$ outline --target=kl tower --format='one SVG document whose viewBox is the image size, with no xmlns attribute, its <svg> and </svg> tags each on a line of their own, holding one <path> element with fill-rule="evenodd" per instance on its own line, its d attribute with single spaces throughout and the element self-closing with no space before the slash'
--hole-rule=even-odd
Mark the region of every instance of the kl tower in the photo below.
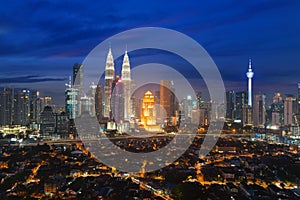
<svg viewBox="0 0 300 200">
<path fill-rule="evenodd" d="M 254 75 L 254 71 L 253 73 L 252 68 L 251 59 L 249 59 L 249 63 L 248 72 L 247 71 L 246 75 L 248 79 L 248 105 L 252 107 L 252 79 Z"/>
</svg>

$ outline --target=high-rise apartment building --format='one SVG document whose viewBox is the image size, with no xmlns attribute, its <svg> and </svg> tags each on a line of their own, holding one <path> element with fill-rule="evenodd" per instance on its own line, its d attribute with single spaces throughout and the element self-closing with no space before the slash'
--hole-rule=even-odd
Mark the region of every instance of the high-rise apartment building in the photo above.
<svg viewBox="0 0 300 200">
<path fill-rule="evenodd" d="M 38 123 L 39 121 L 39 116 L 41 109 L 40 111 L 39 102 L 39 91 L 33 91 L 31 92 L 30 101 L 30 123 Z"/>
<path fill-rule="evenodd" d="M 266 101 L 266 97 L 265 94 L 256 94 L 254 97 L 253 114 L 253 120 L 254 126 L 260 126 L 265 125 L 266 121 L 266 109 L 265 105 Z"/>
<path fill-rule="evenodd" d="M 236 101 L 235 91 L 231 90 L 226 92 L 226 118 L 233 119 L 234 119 L 235 115 L 235 99 Z"/>
<path fill-rule="evenodd" d="M 248 106 L 248 100 L 247 102 L 248 97 L 247 92 L 243 91 L 241 92 L 236 92 L 235 97 L 235 114 L 234 118 L 238 120 L 242 120 L 243 122 L 243 110 L 246 106 L 247 104 Z"/>
<path fill-rule="evenodd" d="M 4 90 L 0 92 L 0 125 L 10 125 L 12 124 L 13 110 L 13 92 L 12 88 L 4 88 Z"/>
<path fill-rule="evenodd" d="M 296 99 L 295 97 L 291 95 L 287 95 L 284 100 L 284 125 L 290 125 L 294 124 L 295 120 L 296 108 Z"/>
<path fill-rule="evenodd" d="M 102 99 L 102 88 L 100 84 L 97 84 L 95 96 L 95 108 L 96 116 L 99 121 L 102 119 L 102 106 L 103 108 Z"/>
<path fill-rule="evenodd" d="M 21 90 L 17 92 L 16 92 L 14 96 L 14 113 L 13 118 L 14 124 L 19 125 L 28 125 L 30 120 L 30 98 L 29 100 L 30 95 L 30 91 L 28 90 Z"/>
<path fill-rule="evenodd" d="M 56 118 L 51 106 L 46 106 L 43 110 L 40 115 L 41 125 L 40 123 L 41 136 L 44 137 L 48 137 L 52 136 L 55 132 L 56 124 Z"/>
<path fill-rule="evenodd" d="M 173 86 L 172 82 L 169 80 L 161 80 L 160 83 L 160 108 L 161 106 L 160 112 L 163 112 L 164 113 L 166 118 L 170 118 L 174 116 L 175 116 L 175 112 L 177 108 L 176 98 L 174 92 L 175 92 Z M 160 116 L 164 116 L 161 113 L 160 114 Z"/>
<path fill-rule="evenodd" d="M 79 108 L 78 97 L 79 93 L 77 88 L 74 88 L 70 86 L 70 87 L 65 90 L 65 110 L 67 115 L 69 119 L 75 119 L 79 114 Z"/>
</svg>

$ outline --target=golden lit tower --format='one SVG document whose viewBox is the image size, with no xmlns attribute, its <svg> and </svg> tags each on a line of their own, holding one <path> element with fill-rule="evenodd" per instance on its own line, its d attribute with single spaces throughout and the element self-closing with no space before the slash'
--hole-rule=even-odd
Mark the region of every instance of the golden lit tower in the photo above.
<svg viewBox="0 0 300 200">
<path fill-rule="evenodd" d="M 109 50 L 106 61 L 105 76 L 105 84 L 104 88 L 105 92 L 105 100 L 104 111 L 104 115 L 105 117 L 109 117 L 110 110 L 111 92 L 112 84 L 114 80 L 115 71 L 114 66 L 114 61 L 111 49 L 110 47 Z"/>
<path fill-rule="evenodd" d="M 144 94 L 142 106 L 142 110 L 141 123 L 145 126 L 151 125 L 155 125 L 156 123 L 156 119 L 154 103 L 154 97 L 150 91 L 148 91 Z"/>
<path fill-rule="evenodd" d="M 124 102 L 125 106 L 124 111 L 124 118 L 126 119 L 130 119 L 131 111 L 130 94 L 131 82 L 130 65 L 129 58 L 126 49 L 125 54 L 123 60 L 122 69 L 121 74 L 122 74 L 121 78 L 124 85 Z"/>
</svg>

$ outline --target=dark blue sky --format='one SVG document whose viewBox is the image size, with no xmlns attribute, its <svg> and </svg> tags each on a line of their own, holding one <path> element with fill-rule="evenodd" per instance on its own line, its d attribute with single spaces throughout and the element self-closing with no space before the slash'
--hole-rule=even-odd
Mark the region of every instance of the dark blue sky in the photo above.
<svg viewBox="0 0 300 200">
<path fill-rule="evenodd" d="M 5 1 L 0 7 L 0 86 L 35 88 L 41 90 L 41 94 L 54 96 L 57 103 L 62 103 L 64 96 L 64 83 L 68 81 L 68 77 L 72 72 L 72 67 L 75 62 L 82 62 L 84 58 L 94 47 L 107 38 L 122 31 L 139 27 L 151 26 L 169 28 L 179 31 L 191 37 L 200 43 L 208 52 L 217 64 L 225 83 L 226 89 L 246 90 L 246 75 L 248 59 L 252 57 L 255 74 L 254 85 L 256 93 L 260 91 L 270 94 L 277 91 L 284 93 L 296 93 L 297 84 L 300 80 L 300 11 L 300 1 L 295 0 L 257 1 L 226 0 L 222 1 L 191 1 L 101 1 L 97 0 L 89 1 L 29 0 L 27 1 Z"/>
</svg>

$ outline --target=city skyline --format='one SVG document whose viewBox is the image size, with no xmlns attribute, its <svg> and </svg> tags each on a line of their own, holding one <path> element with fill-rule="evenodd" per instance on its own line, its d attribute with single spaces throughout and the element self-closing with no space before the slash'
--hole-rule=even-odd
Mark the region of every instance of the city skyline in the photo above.
<svg viewBox="0 0 300 200">
<path fill-rule="evenodd" d="M 202 45 L 212 57 L 216 63 L 224 80 L 226 89 L 246 90 L 247 85 L 243 82 L 247 78 L 241 75 L 246 72 L 248 59 L 252 57 L 253 65 L 256 71 L 255 78 L 254 93 L 265 92 L 269 98 L 276 92 L 296 94 L 295 84 L 299 83 L 299 61 L 297 57 L 299 50 L 299 42 L 297 34 L 300 28 L 299 23 L 297 24 L 299 1 L 280 1 L 273 3 L 255 1 L 239 4 L 234 1 L 220 3 L 216 5 L 208 2 L 192 2 L 182 5 L 177 2 L 163 4 L 159 9 L 154 1 L 146 7 L 136 2 L 136 9 L 119 9 L 128 8 L 128 4 L 121 3 L 107 5 L 101 2 L 93 2 L 93 8 L 89 7 L 81 2 L 67 7 L 62 2 L 48 1 L 38 2 L 25 3 L 9 3 L 2 7 L 0 29 L 1 38 L 0 43 L 2 47 L 1 56 L 2 63 L 0 81 L 1 87 L 34 88 L 53 97 L 56 103 L 63 104 L 64 85 L 71 74 L 70 69 L 74 63 L 81 63 L 90 50 L 99 43 L 108 37 L 121 31 L 136 27 L 151 26 L 156 26 L 174 29 L 190 36 Z M 147 56 L 141 52 L 131 53 L 131 64 L 133 68 L 139 64 L 141 60 L 148 60 Z M 104 10 L 101 14 L 93 11 L 100 7 Z M 160 52 L 158 57 L 165 57 L 164 53 Z M 23 12 L 15 12 L 21 6 Z M 124 47 L 123 52 L 127 48 L 124 40 Z M 86 16 L 85 12 L 89 12 L 90 16 Z M 100 23 L 97 19 L 101 19 L 104 23 Z M 139 8 L 143 10 L 142 14 Z"/>
<path fill-rule="evenodd" d="M 299 199 L 300 195 L 300 43 L 299 35 L 300 29 L 300 0 L 263 0 L 245 1 L 231 0 L 214 2 L 206 1 L 116 1 L 93 0 L 89 1 L 73 0 L 29 0 L 25 1 L 7 1 L 0 8 L 0 199 L 118 199 L 122 200 L 141 199 L 188 200 L 199 199 L 250 199 Z"/>
</svg>

